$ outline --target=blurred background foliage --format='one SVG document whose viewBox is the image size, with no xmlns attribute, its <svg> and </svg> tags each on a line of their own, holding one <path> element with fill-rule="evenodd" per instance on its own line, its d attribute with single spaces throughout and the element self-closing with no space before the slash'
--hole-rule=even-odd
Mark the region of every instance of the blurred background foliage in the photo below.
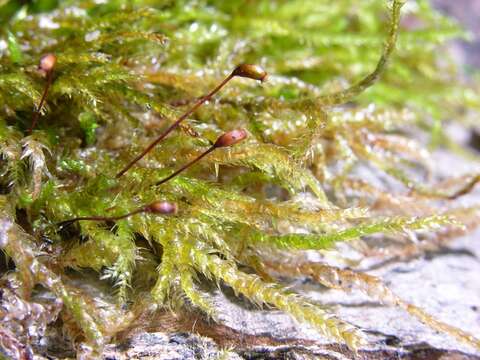
<svg viewBox="0 0 480 360">
<path fill-rule="evenodd" d="M 12 63 L 34 64 L 41 54 L 63 44 L 63 51 L 72 51 L 73 46 L 101 56 L 111 56 L 109 49 L 121 41 L 124 46 L 121 53 L 115 52 L 115 61 L 143 64 L 150 62 L 150 70 L 163 69 L 181 70 L 193 75 L 200 71 L 209 74 L 224 73 L 240 62 L 260 63 L 278 78 L 264 96 L 286 99 L 295 99 L 308 94 L 330 91 L 340 88 L 369 72 L 376 63 L 378 50 L 382 45 L 388 21 L 383 1 L 371 0 L 354 3 L 344 0 L 333 3 L 318 1 L 171 1 L 151 1 L 63 2 L 60 9 L 57 1 L 46 1 L 4 1 L 0 9 L 3 36 L 9 45 Z M 415 112 L 423 126 L 432 129 L 434 145 L 443 141 L 441 120 L 472 121 L 472 110 L 479 111 L 479 101 L 476 87 L 453 87 L 447 85 L 458 82 L 459 70 L 453 58 L 438 53 L 449 39 L 470 37 L 455 22 L 432 9 L 428 0 L 410 1 L 405 5 L 401 31 L 394 60 L 388 72 L 377 86 L 368 90 L 355 101 L 364 104 L 374 103 L 379 106 L 407 107 Z M 131 15 L 117 21 L 115 26 L 124 20 L 123 28 L 113 29 L 101 20 L 120 12 Z M 185 77 L 177 98 L 182 98 L 197 90 Z M 28 15 L 53 11 L 38 24 L 35 19 L 28 20 Z M 143 37 L 147 40 L 156 40 L 165 46 L 159 47 L 148 41 L 139 43 L 131 39 Z M 88 18 L 75 16 L 72 7 L 86 11 Z M 70 14 L 58 24 L 54 18 L 68 12 L 70 7 Z M 37 34 L 34 44 L 28 34 L 34 27 Z M 47 44 L 49 36 L 54 36 L 60 44 Z M 302 86 L 287 80 L 292 78 L 302 82 Z M 134 24 L 135 31 L 128 33 L 129 24 Z M 165 83 L 170 80 L 158 78 L 154 81 Z M 22 47 L 26 53 L 24 57 L 18 52 Z M 144 12 L 145 6 L 155 10 Z M 74 33 L 75 45 L 71 42 Z M 307 86 L 314 85 L 315 91 Z"/>
</svg>

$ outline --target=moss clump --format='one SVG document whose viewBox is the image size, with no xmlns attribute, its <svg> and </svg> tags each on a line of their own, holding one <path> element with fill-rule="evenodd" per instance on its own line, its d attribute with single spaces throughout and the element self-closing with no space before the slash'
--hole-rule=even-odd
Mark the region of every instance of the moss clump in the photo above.
<svg viewBox="0 0 480 360">
<path fill-rule="evenodd" d="M 353 5 L 351 1 L 240 1 L 144 1 L 128 2 L 67 1 L 47 13 L 24 16 L 37 10 L 19 7 L 11 0 L 0 8 L 6 24 L 0 31 L 5 47 L 0 54 L 0 151 L 2 155 L 0 247 L 11 259 L 16 271 L 4 276 L 4 285 L 23 301 L 30 301 L 36 284 L 40 284 L 62 303 L 62 323 L 79 354 L 96 357 L 106 342 L 138 316 L 142 296 L 148 295 L 147 303 L 183 311 L 193 306 L 216 320 L 215 308 L 198 283 L 199 275 L 228 286 L 254 303 L 271 305 L 318 329 L 321 333 L 355 349 L 363 342 L 362 332 L 307 299 L 290 292 L 271 277 L 277 273 L 311 276 L 331 288 L 341 285 L 326 278 L 331 275 L 353 280 L 370 295 L 401 307 L 429 325 L 480 348 L 477 338 L 437 321 L 393 295 L 375 279 L 324 265 L 291 262 L 306 249 L 342 253 L 336 244 L 363 238 L 366 247 L 378 246 L 392 254 L 419 252 L 449 239 L 461 223 L 476 225 L 476 208 L 456 208 L 455 199 L 471 190 L 479 178 L 475 174 L 438 184 L 424 181 L 431 170 L 427 151 L 408 134 L 411 129 L 430 134 L 433 141 L 446 138 L 439 125 L 452 116 L 465 123 L 480 104 L 473 85 L 461 84 L 453 61 L 439 60 L 438 49 L 447 38 L 463 34 L 455 24 L 433 11 L 425 0 L 405 5 L 405 23 L 399 23 L 403 2 L 366 1 Z M 214 100 L 201 107 L 123 176 L 114 176 L 162 131 L 239 63 L 261 64 L 271 74 L 269 82 L 261 86 L 248 79 L 234 79 Z M 92 294 L 69 282 L 70 270 L 95 270 L 117 295 L 107 314 Z M 222 132 L 240 128 L 249 130 L 248 140 L 229 148 L 220 148 L 178 176 L 159 185 L 159 181 L 207 150 Z M 49 52 L 58 58 L 51 74 L 51 85 L 35 129 L 28 131 L 49 76 L 37 70 L 38 60 Z M 396 195 L 370 184 L 355 171 L 366 166 L 404 184 Z M 143 211 L 128 217 L 121 216 L 158 200 L 177 204 L 179 213 L 168 217 Z M 31 338 L 4 324 L 5 341 L 17 337 L 24 343 L 12 343 L 8 351 L 28 351 Z M 402 233 L 408 230 L 430 235 L 412 250 Z M 58 223 L 74 217 L 114 217 L 114 221 L 83 221 L 60 228 Z M 374 245 L 368 242 L 373 234 L 386 234 L 395 241 Z"/>
</svg>

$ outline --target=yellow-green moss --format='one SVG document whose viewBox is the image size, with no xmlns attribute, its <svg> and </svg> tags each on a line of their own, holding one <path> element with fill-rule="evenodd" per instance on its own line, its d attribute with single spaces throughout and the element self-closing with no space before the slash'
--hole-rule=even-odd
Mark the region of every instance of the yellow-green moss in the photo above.
<svg viewBox="0 0 480 360">
<path fill-rule="evenodd" d="M 141 290 L 148 289 L 157 305 L 174 308 L 194 306 L 216 320 L 214 305 L 197 284 L 198 274 L 227 285 L 253 302 L 271 305 L 313 325 L 323 334 L 356 348 L 362 340 L 362 332 L 271 280 L 266 271 L 267 252 L 334 249 L 337 243 L 379 233 L 397 236 L 399 232 L 455 227 L 455 209 L 430 205 L 420 214 L 401 207 L 415 196 L 449 199 L 454 192 L 436 190 L 409 177 L 413 168 L 429 169 L 427 151 L 408 136 L 404 126 L 443 137 L 436 125 L 454 115 L 460 122 L 464 105 L 478 112 L 480 101 L 473 89 L 460 82 L 456 65 L 439 52 L 446 39 L 464 34 L 453 22 L 431 9 L 426 1 L 408 2 L 403 16 L 422 25 L 416 28 L 399 22 L 403 1 L 331 1 L 309 0 L 281 1 L 142 1 L 128 2 L 65 1 L 45 14 L 38 8 L 21 8 L 16 1 L 7 1 L 0 9 L 5 24 L 0 28 L 0 38 L 7 46 L 0 54 L 0 129 L 2 225 L 0 235 L 2 250 L 13 259 L 26 299 L 35 283 L 42 284 L 64 302 L 64 310 L 83 335 L 71 339 L 94 347 L 94 353 L 124 325 L 101 320 L 93 300 L 62 283 L 66 269 L 92 269 L 111 284 L 120 305 L 125 305 L 124 323 L 130 319 L 129 307 Z M 196 99 L 214 87 L 236 65 L 244 62 L 260 64 L 271 74 L 268 83 L 260 85 L 246 79 L 234 79 L 216 99 L 205 105 L 119 180 L 114 175 Z M 122 215 L 154 200 L 176 201 L 180 213 L 169 217 L 142 213 L 113 223 L 83 221 L 62 230 L 55 223 L 79 216 Z M 202 152 L 223 132 L 235 128 L 247 128 L 249 139 L 233 148 L 219 149 L 186 172 L 162 185 L 155 183 Z M 351 170 L 363 163 L 402 181 L 409 194 L 389 195 L 355 177 Z M 46 82 L 36 67 L 42 54 L 54 53 L 57 58 L 52 85 L 38 123 L 32 134 L 26 133 Z M 375 200 L 387 203 L 391 213 L 402 214 L 390 217 L 366 210 Z M 51 243 L 56 255 L 38 256 L 45 243 Z M 454 183 L 460 188 L 473 186 L 472 180 L 459 179 Z M 239 266 L 248 266 L 259 274 L 244 273 Z"/>
</svg>

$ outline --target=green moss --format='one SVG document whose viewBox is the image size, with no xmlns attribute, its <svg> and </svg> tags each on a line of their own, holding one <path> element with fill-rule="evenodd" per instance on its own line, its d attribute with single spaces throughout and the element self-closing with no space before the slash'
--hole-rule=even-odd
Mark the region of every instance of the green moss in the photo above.
<svg viewBox="0 0 480 360">
<path fill-rule="evenodd" d="M 387 234 L 403 245 L 403 231 L 421 231 L 444 236 L 461 221 L 472 221 L 474 210 L 456 209 L 453 199 L 469 191 L 479 178 L 458 178 L 445 187 L 417 178 L 418 170 L 430 171 L 427 150 L 408 135 L 413 130 L 446 138 L 437 125 L 453 117 L 467 124 L 472 112 L 478 113 L 480 102 L 474 84 L 462 84 L 456 64 L 441 51 L 444 41 L 464 34 L 457 25 L 430 8 L 426 0 L 405 5 L 404 18 L 420 25 L 413 26 L 399 22 L 403 1 L 304 1 L 143 1 L 127 2 L 66 1 L 50 12 L 24 17 L 19 12 L 37 13 L 58 5 L 48 1 L 42 7 L 20 9 L 16 1 L 7 1 L 0 10 L 5 20 L 0 37 L 8 46 L 0 55 L 0 127 L 2 230 L 0 235 L 2 250 L 13 259 L 26 300 L 36 282 L 42 284 L 64 303 L 63 319 L 73 343 L 92 346 L 94 354 L 131 320 L 139 295 L 150 291 L 150 301 L 159 306 L 184 311 L 192 306 L 216 320 L 215 307 L 198 282 L 199 273 L 215 283 L 222 282 L 254 303 L 271 305 L 313 326 L 324 335 L 355 348 L 363 341 L 362 332 L 273 280 L 269 259 L 284 250 L 294 255 L 304 250 L 342 251 L 335 245 L 361 238 L 369 245 L 369 235 Z M 199 109 L 140 162 L 118 180 L 114 175 L 203 94 L 207 93 L 239 63 L 259 63 L 271 74 L 268 82 L 261 85 L 251 80 L 234 78 L 216 98 Z M 88 294 L 68 284 L 67 270 L 95 270 L 117 298 L 116 320 L 101 319 L 99 307 Z M 61 230 L 57 223 L 79 216 L 120 216 L 158 199 L 177 203 L 180 211 L 174 217 L 142 213 L 113 222 L 82 221 Z M 158 187 L 157 182 L 206 150 L 221 133 L 238 128 L 249 129 L 249 139 L 233 147 L 218 149 L 179 176 Z M 41 55 L 53 52 L 57 58 L 51 87 L 37 126 L 31 135 L 27 132 L 47 79 L 36 68 Z M 390 179 L 400 179 L 404 186 L 392 195 L 364 181 L 354 170 L 366 165 Z M 56 250 L 48 256 L 37 256 L 47 242 Z M 467 342 L 479 346 L 474 338 L 458 336 Z M 411 202 L 424 202 L 421 213 Z"/>
</svg>

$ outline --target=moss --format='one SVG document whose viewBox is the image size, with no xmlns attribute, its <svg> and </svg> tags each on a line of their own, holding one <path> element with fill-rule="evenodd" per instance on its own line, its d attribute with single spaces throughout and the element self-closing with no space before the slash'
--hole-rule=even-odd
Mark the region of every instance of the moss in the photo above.
<svg viewBox="0 0 480 360">
<path fill-rule="evenodd" d="M 462 222 L 473 228 L 477 218 L 475 208 L 457 208 L 454 199 L 471 191 L 479 176 L 461 177 L 444 184 L 427 181 L 418 174 L 431 172 L 428 151 L 409 134 L 413 131 L 431 135 L 433 142 L 445 136 L 440 125 L 452 117 L 467 124 L 472 113 L 478 114 L 480 103 L 474 84 L 462 84 L 456 64 L 440 50 L 447 39 L 465 35 L 457 25 L 430 8 L 426 0 L 405 5 L 401 22 L 402 1 L 329 2 L 316 0 L 280 1 L 142 1 L 130 2 L 67 1 L 42 7 L 22 7 L 15 1 L 7 1 L 0 9 L 5 21 L 0 37 L 7 47 L 0 52 L 0 129 L 2 224 L 0 228 L 0 247 L 14 261 L 20 296 L 27 302 L 36 284 L 41 284 L 63 302 L 62 321 L 78 351 L 95 354 L 133 319 L 141 293 L 150 291 L 150 303 L 180 311 L 194 307 L 216 320 L 215 306 L 199 284 L 199 275 L 228 286 L 254 303 L 271 305 L 316 328 L 320 332 L 355 349 L 364 341 L 362 331 L 336 317 L 323 307 L 289 291 L 273 277 L 274 271 L 310 275 L 270 261 L 284 251 L 293 256 L 307 250 L 342 252 L 339 243 L 362 238 L 369 247 L 372 234 L 388 234 L 400 248 L 407 247 L 403 231 L 418 232 L 446 240 Z M 249 79 L 233 78 L 217 96 L 199 109 L 121 177 L 114 176 L 190 106 L 218 84 L 239 63 L 261 64 L 271 75 L 264 85 Z M 103 318 L 94 296 L 68 281 L 68 271 L 94 270 L 117 297 L 110 317 Z M 231 147 L 217 148 L 192 167 L 162 185 L 158 182 L 208 149 L 223 132 L 241 128 L 249 131 L 248 139 Z M 394 195 L 367 182 L 354 171 L 365 165 L 391 179 L 399 179 L 404 186 Z M 479 348 L 478 339 L 437 321 L 416 308 L 410 312 L 428 324 Z M 118 218 L 159 199 L 177 204 L 179 212 L 174 216 L 141 212 L 123 219 Z M 53 53 L 58 60 L 50 75 L 36 68 L 42 54 Z M 81 221 L 62 227 L 58 222 L 89 216 L 117 218 L 113 221 Z M 51 84 L 43 107 L 34 114 L 51 75 Z M 376 290 L 377 283 L 359 275 L 357 281 Z M 27 131 L 36 115 L 39 120 L 32 132 Z M 394 305 L 409 309 L 409 304 L 394 301 Z M 47 243 L 52 252 L 40 256 Z M 326 275 L 333 270 L 319 267 Z"/>
</svg>

